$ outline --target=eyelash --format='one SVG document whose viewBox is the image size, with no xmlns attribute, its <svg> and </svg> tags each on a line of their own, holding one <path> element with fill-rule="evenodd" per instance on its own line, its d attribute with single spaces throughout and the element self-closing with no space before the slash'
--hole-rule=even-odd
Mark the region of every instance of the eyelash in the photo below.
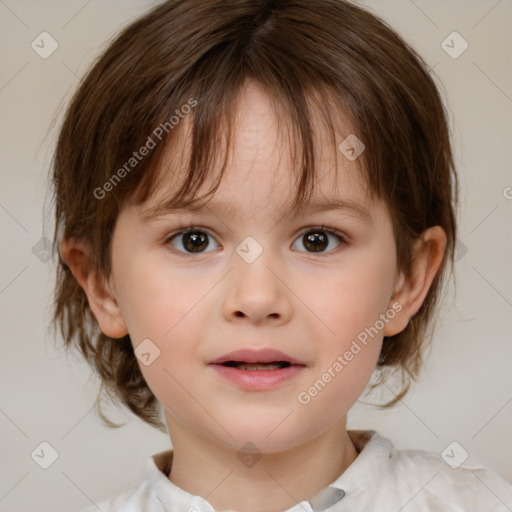
<svg viewBox="0 0 512 512">
<path fill-rule="evenodd" d="M 310 232 L 319 231 L 330 234 L 337 238 L 340 244 L 338 247 L 329 251 L 321 252 L 295 251 L 298 252 L 304 252 L 309 255 L 324 256 L 337 252 L 341 246 L 349 244 L 343 234 L 336 230 L 323 225 L 322 225 L 308 227 L 301 231 L 296 239 L 297 240 L 301 237 Z M 213 238 L 214 238 L 205 228 L 198 226 L 188 226 L 166 237 L 163 245 L 169 245 L 173 239 L 181 235 L 192 232 L 199 232 L 204 233 Z M 206 254 L 214 251 L 206 251 L 194 253 L 180 251 L 172 248 L 172 252 L 183 257 Z"/>
</svg>

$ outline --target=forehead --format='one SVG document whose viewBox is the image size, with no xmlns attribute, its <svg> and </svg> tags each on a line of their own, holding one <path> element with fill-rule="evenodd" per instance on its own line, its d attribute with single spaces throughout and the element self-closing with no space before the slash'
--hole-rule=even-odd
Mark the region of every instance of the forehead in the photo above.
<svg viewBox="0 0 512 512">
<path fill-rule="evenodd" d="M 293 205 L 300 174 L 301 160 L 296 158 L 301 149 L 294 131 L 277 104 L 256 84 L 249 82 L 242 90 L 235 108 L 236 113 L 228 152 L 225 137 L 221 137 L 221 143 L 215 146 L 215 165 L 208 169 L 209 174 L 200 187 L 197 196 L 187 208 L 196 208 L 208 201 L 210 205 L 244 203 L 249 198 L 256 199 L 263 208 L 262 201 L 273 202 L 283 210 Z M 314 145 L 315 173 L 310 203 L 345 202 L 356 214 L 359 203 L 359 212 L 363 217 L 364 209 L 372 210 L 362 166 L 362 160 L 350 161 L 338 149 L 336 145 L 352 132 L 346 115 L 338 104 L 335 139 L 333 140 L 324 120 L 315 106 L 316 98 L 309 98 L 311 102 L 312 139 Z M 143 218 L 169 210 L 174 193 L 178 190 L 186 177 L 191 157 L 191 138 L 193 126 L 190 118 L 185 118 L 180 124 L 160 163 L 153 195 L 143 205 Z M 215 181 L 224 156 L 227 156 L 227 164 L 219 187 L 212 198 L 204 196 Z M 227 135 L 223 125 L 222 134 Z"/>
</svg>

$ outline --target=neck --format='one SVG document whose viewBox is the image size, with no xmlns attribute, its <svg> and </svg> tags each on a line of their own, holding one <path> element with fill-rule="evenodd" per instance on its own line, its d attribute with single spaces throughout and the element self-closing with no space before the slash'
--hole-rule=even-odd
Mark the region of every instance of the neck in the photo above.
<svg viewBox="0 0 512 512">
<path fill-rule="evenodd" d="M 346 431 L 346 419 L 318 437 L 292 449 L 276 453 L 257 454 L 256 459 L 247 458 L 247 464 L 241 463 L 236 449 L 193 434 L 185 427 L 177 422 L 175 418 L 167 418 L 172 440 L 174 453 L 172 467 L 169 479 L 175 484 L 191 494 L 204 497 L 216 510 L 235 510 L 239 512 L 272 512 L 285 511 L 300 502 L 308 499 L 338 478 L 357 457 L 357 451 Z"/>
</svg>

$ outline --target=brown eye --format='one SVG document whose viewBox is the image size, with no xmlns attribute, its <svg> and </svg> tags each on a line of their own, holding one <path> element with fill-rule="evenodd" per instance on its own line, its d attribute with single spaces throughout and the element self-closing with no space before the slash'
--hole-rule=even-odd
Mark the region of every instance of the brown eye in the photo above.
<svg viewBox="0 0 512 512">
<path fill-rule="evenodd" d="M 189 232 L 182 235 L 183 244 L 187 251 L 192 252 L 200 252 L 207 248 L 209 244 L 206 234 L 201 232 Z"/>
<path fill-rule="evenodd" d="M 344 237 L 333 230 L 321 227 L 309 228 L 309 230 L 303 233 L 299 239 L 306 250 L 306 252 L 315 253 L 320 253 L 329 252 L 334 249 L 345 243 Z M 331 237 L 336 240 L 339 243 L 333 248 L 329 238 Z M 331 248 L 327 251 L 325 250 L 331 246 Z"/>
<path fill-rule="evenodd" d="M 321 232 L 311 232 L 303 236 L 303 243 L 305 247 L 314 252 L 320 252 L 324 250 L 328 245 L 328 238 L 325 233 Z"/>
<path fill-rule="evenodd" d="M 196 253 L 211 252 L 205 250 L 212 245 L 209 238 L 213 239 L 209 234 L 196 228 L 190 228 L 187 230 L 178 232 L 169 238 L 166 243 L 170 243 L 178 252 L 187 254 L 188 253 Z"/>
</svg>

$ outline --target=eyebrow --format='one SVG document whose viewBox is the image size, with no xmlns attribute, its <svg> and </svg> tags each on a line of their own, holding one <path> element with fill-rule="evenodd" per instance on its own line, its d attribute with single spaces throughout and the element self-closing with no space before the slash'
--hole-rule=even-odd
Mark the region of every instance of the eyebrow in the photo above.
<svg viewBox="0 0 512 512">
<path fill-rule="evenodd" d="M 306 213 L 317 213 L 331 210 L 344 211 L 366 223 L 372 223 L 373 219 L 371 214 L 367 208 L 356 202 L 340 198 L 330 198 L 332 199 L 314 200 L 300 207 L 296 216 Z M 166 215 L 173 214 L 197 212 L 203 212 L 208 209 L 225 212 L 226 213 L 233 214 L 233 203 L 226 203 L 221 201 L 213 202 L 210 200 L 204 203 L 193 201 L 188 205 L 183 207 L 177 206 L 171 206 L 165 204 L 151 208 L 142 213 L 142 218 L 143 222 L 150 222 Z M 290 210 L 282 212 L 280 219 L 288 218 L 292 216 Z"/>
</svg>

